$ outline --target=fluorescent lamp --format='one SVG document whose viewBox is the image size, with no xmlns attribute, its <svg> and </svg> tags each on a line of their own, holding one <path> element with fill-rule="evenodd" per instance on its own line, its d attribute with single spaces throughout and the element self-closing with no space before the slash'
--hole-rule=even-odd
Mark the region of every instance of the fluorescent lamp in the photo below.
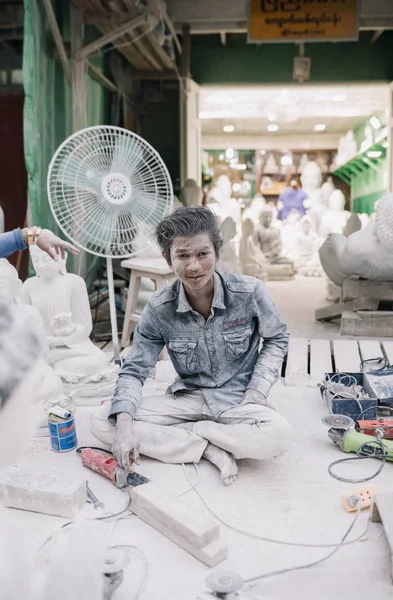
<svg viewBox="0 0 393 600">
<path fill-rule="evenodd" d="M 227 125 L 223 127 L 223 131 L 226 132 L 233 132 L 235 128 L 234 127 L 233 125 Z"/>
<path fill-rule="evenodd" d="M 272 124 L 267 127 L 267 128 L 269 132 L 273 132 L 278 131 L 279 128 L 277 124 Z"/>
<path fill-rule="evenodd" d="M 324 124 L 316 124 L 314 128 L 314 130 L 320 132 L 325 131 L 326 127 L 326 125 Z"/>
<path fill-rule="evenodd" d="M 381 123 L 379 119 L 375 116 L 372 116 L 369 121 L 372 127 L 377 130 L 381 127 Z"/>
<path fill-rule="evenodd" d="M 382 154 L 382 152 L 380 151 L 371 151 L 367 152 L 367 157 L 372 158 L 379 158 Z"/>
</svg>

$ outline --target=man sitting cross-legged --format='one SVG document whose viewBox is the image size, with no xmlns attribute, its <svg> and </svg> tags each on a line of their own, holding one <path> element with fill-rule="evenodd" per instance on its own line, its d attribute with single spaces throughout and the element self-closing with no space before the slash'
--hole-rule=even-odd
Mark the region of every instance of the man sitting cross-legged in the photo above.
<svg viewBox="0 0 393 600">
<path fill-rule="evenodd" d="M 202 456 L 220 469 L 222 481 L 227 485 L 235 481 L 238 471 L 236 459 L 248 458 L 262 460 L 282 455 L 288 448 L 293 437 L 289 425 L 267 402 L 268 392 L 279 376 L 282 362 L 288 343 L 288 331 L 262 282 L 251 277 L 215 271 L 221 245 L 219 224 L 214 214 L 206 207 L 195 206 L 179 209 L 162 220 L 156 228 L 156 239 L 168 264 L 172 267 L 177 278 L 173 283 L 156 292 L 147 303 L 134 333 L 133 343 L 119 375 L 111 406 L 104 405 L 92 416 L 92 433 L 105 445 L 110 446 L 120 465 L 129 471 L 139 460 L 139 453 L 169 463 L 198 463 Z M 178 376 L 165 395 L 141 398 L 141 387 L 165 345 Z M 261 337 L 264 344 L 259 352 Z"/>
</svg>

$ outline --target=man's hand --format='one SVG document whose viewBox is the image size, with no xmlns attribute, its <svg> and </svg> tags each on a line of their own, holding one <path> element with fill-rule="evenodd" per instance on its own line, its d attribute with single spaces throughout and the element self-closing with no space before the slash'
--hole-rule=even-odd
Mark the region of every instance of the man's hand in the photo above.
<svg viewBox="0 0 393 600">
<path fill-rule="evenodd" d="M 247 389 L 244 394 L 241 404 L 242 406 L 249 403 L 258 404 L 270 408 L 274 410 L 272 406 L 268 403 L 264 394 L 254 389 Z"/>
<path fill-rule="evenodd" d="M 37 246 L 42 250 L 46 252 L 50 257 L 56 261 L 58 260 L 59 254 L 63 260 L 65 257 L 65 251 L 67 251 L 74 255 L 78 255 L 79 250 L 68 242 L 62 240 L 49 230 L 43 229 L 39 235 L 37 242 Z"/>
<path fill-rule="evenodd" d="M 112 448 L 112 452 L 120 467 L 124 468 L 128 472 L 133 472 L 133 464 L 139 464 L 139 443 L 135 434 L 132 416 L 127 413 L 117 413 L 117 419 L 115 439 Z"/>
</svg>

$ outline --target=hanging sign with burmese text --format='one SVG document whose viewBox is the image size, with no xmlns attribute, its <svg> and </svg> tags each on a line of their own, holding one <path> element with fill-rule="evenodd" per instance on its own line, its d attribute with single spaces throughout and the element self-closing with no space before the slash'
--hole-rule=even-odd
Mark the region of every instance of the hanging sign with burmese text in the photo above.
<svg viewBox="0 0 393 600">
<path fill-rule="evenodd" d="M 358 39 L 358 0 L 249 0 L 249 13 L 248 36 L 250 42 L 305 42 L 352 41 Z"/>
</svg>

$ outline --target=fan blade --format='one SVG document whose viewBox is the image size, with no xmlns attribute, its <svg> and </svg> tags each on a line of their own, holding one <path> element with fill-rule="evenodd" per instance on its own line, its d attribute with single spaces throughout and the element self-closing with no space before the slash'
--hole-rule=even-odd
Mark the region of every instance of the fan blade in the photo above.
<svg viewBox="0 0 393 600">
<path fill-rule="evenodd" d="M 112 160 L 110 168 L 110 172 L 121 173 L 126 176 L 131 180 L 133 173 L 138 170 L 138 167 L 143 159 L 143 151 L 137 143 L 123 136 L 116 136 L 112 157 Z"/>
</svg>

